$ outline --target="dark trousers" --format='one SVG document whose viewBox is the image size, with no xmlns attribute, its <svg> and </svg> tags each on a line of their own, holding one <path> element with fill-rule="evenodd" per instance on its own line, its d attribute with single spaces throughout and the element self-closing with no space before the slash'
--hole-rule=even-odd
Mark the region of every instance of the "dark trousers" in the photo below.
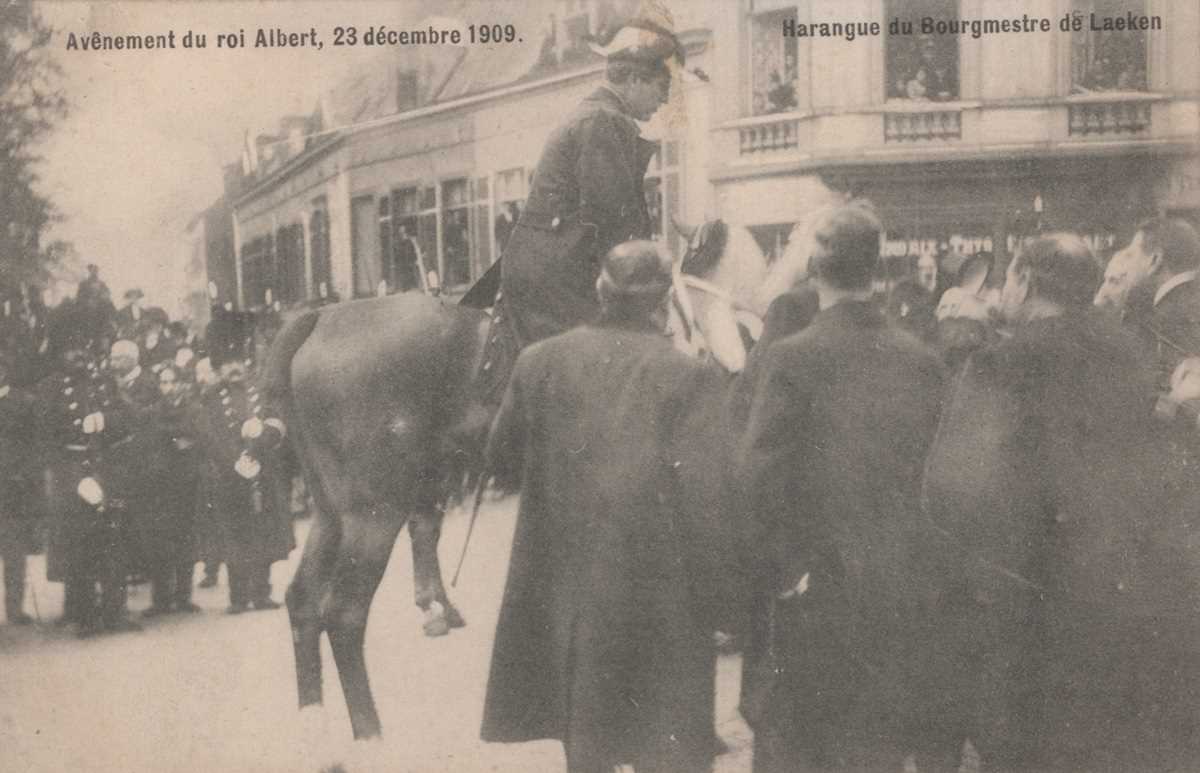
<svg viewBox="0 0 1200 773">
<path fill-rule="evenodd" d="M 123 573 L 106 570 L 98 575 L 87 571 L 73 572 L 67 579 L 64 589 L 64 616 L 68 621 L 78 623 L 85 628 L 94 628 L 114 624 L 126 615 L 126 592 Z"/>
<path fill-rule="evenodd" d="M 160 608 L 164 608 L 171 605 L 184 606 L 191 602 L 192 592 L 192 578 L 195 562 L 190 559 L 185 559 L 174 562 L 168 561 L 157 561 L 151 566 L 150 575 L 152 586 L 152 606 Z"/>
<path fill-rule="evenodd" d="M 25 586 L 26 558 L 24 551 L 19 548 L 7 551 L 1 557 L 4 564 L 3 578 L 4 584 L 6 618 L 10 622 L 20 616 L 22 611 Z"/>
<path fill-rule="evenodd" d="M 244 605 L 250 602 L 262 601 L 268 599 L 271 593 L 270 576 L 270 562 L 262 559 L 242 560 L 226 562 L 229 575 L 230 603 L 234 605 Z"/>
</svg>

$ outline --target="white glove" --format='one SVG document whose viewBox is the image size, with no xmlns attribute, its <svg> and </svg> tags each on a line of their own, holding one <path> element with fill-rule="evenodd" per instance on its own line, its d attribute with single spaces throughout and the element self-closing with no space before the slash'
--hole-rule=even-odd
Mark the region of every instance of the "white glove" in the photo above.
<svg viewBox="0 0 1200 773">
<path fill-rule="evenodd" d="M 261 436 L 264 429 L 264 423 L 257 417 L 252 417 L 244 422 L 241 427 L 241 437 L 246 440 L 252 440 Z"/>
<path fill-rule="evenodd" d="M 785 600 L 802 595 L 809 589 L 809 579 L 810 575 L 806 572 L 800 579 L 794 587 L 790 588 L 779 595 L 779 600 Z"/>
<path fill-rule="evenodd" d="M 93 434 L 103 432 L 105 428 L 104 416 L 102 412 L 94 412 L 84 417 L 82 424 L 82 429 L 85 434 Z"/>
<path fill-rule="evenodd" d="M 99 482 L 90 476 L 87 476 L 80 480 L 77 486 L 77 493 L 88 505 L 97 506 L 103 502 L 104 496 L 103 490 Z"/>
<path fill-rule="evenodd" d="M 1171 377 L 1171 385 L 1170 398 L 1177 403 L 1182 403 L 1200 400 L 1200 358 L 1190 357 L 1180 362 Z"/>
<path fill-rule="evenodd" d="M 239 457 L 234 466 L 235 471 L 242 477 L 247 480 L 251 480 L 257 477 L 261 471 L 261 465 L 256 459 L 244 451 Z"/>
</svg>

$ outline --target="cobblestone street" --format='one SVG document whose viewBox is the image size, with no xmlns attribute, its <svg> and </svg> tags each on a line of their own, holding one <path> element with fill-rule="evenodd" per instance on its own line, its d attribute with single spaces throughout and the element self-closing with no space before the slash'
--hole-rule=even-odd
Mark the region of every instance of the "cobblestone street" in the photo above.
<svg viewBox="0 0 1200 773">
<path fill-rule="evenodd" d="M 303 728 L 320 724 L 296 711 L 292 657 L 286 611 L 223 615 L 228 593 L 224 572 L 219 587 L 195 592 L 204 614 L 146 621 L 145 631 L 82 641 L 49 623 L 61 613 L 61 585 L 45 583 L 43 557 L 31 559 L 29 571 L 34 586 L 25 608 L 44 622 L 30 628 L 0 625 L 0 771 L 122 771 L 127 773 L 185 771 L 317 771 L 322 762 L 343 761 L 351 771 L 556 771 L 564 769 L 559 744 L 483 745 L 478 735 L 490 650 L 515 516 L 515 498 L 486 505 L 481 515 L 458 589 L 449 590 L 469 625 L 444 638 L 428 639 L 421 632 L 421 614 L 412 603 L 411 556 L 407 534 L 402 534 L 374 605 L 367 640 L 368 665 L 384 726 L 384 740 L 370 744 L 351 744 L 349 724 L 327 643 L 324 647 L 327 732 L 306 740 Z M 719 664 L 717 729 L 735 750 L 719 759 L 718 771 L 749 770 L 749 733 L 735 712 L 739 661 L 727 656 Z M 447 518 L 441 545 L 443 567 L 449 577 L 462 545 L 467 517 L 456 511 Z M 273 568 L 274 597 L 281 601 L 300 550 Z M 131 588 L 130 607 L 135 614 L 149 605 L 148 585 Z M 309 524 L 297 523 L 301 539 Z"/>
</svg>

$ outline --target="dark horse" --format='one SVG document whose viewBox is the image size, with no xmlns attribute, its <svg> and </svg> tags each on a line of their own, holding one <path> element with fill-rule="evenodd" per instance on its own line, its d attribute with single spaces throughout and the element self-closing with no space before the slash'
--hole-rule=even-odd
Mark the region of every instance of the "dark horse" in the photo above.
<svg viewBox="0 0 1200 773">
<path fill-rule="evenodd" d="M 320 635 L 327 631 L 356 740 L 378 736 L 382 730 L 366 673 L 363 646 L 369 608 L 400 530 L 408 523 L 412 540 L 416 605 L 426 612 L 425 633 L 438 636 L 464 623 L 443 587 L 437 552 L 443 510 L 475 473 L 492 413 L 471 386 L 482 357 L 490 319 L 486 313 L 423 294 L 409 293 L 327 306 L 306 312 L 286 323 L 273 343 L 262 374 L 264 395 L 282 414 L 318 511 L 287 599 L 293 638 L 301 709 L 322 703 Z M 689 445 L 699 458 L 684 466 L 686 498 L 713 525 L 707 535 L 719 544 L 731 524 L 712 505 L 721 498 L 713 489 L 727 468 L 718 452 L 726 443 L 720 422 L 705 420 L 721 411 L 723 393 L 697 407 L 692 432 L 705 434 Z M 764 278 L 767 261 L 744 229 L 737 229 L 729 247 L 740 246 L 732 276 Z M 714 288 L 729 286 L 714 263 L 702 272 Z M 687 295 L 698 291 L 680 285 L 677 292 Z"/>
<path fill-rule="evenodd" d="M 356 739 L 380 735 L 380 723 L 368 682 L 362 646 L 369 608 L 400 530 L 409 523 L 414 563 L 416 604 L 427 613 L 425 633 L 436 636 L 464 623 L 442 584 L 437 552 L 443 507 L 459 491 L 465 474 L 474 467 L 488 426 L 488 410 L 472 398 L 471 377 L 481 354 L 488 323 L 487 314 L 423 294 L 409 293 L 324 307 L 304 313 L 284 326 L 275 340 L 263 374 L 266 398 L 282 413 L 318 512 L 287 595 L 301 707 L 322 703 L 320 634 L 327 631 Z"/>
</svg>

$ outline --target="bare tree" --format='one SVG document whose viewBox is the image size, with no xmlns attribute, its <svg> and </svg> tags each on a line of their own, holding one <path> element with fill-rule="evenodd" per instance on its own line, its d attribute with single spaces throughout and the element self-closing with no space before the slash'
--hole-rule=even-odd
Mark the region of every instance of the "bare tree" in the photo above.
<svg viewBox="0 0 1200 773">
<path fill-rule="evenodd" d="M 18 283 L 44 281 L 48 264 L 56 258 L 41 248 L 41 238 L 56 216 L 54 204 L 38 190 L 39 143 L 66 112 L 66 101 L 60 87 L 61 69 L 50 55 L 51 29 L 41 18 L 29 0 L 9 0 L 0 6 L 0 288 L 14 288 Z"/>
</svg>

